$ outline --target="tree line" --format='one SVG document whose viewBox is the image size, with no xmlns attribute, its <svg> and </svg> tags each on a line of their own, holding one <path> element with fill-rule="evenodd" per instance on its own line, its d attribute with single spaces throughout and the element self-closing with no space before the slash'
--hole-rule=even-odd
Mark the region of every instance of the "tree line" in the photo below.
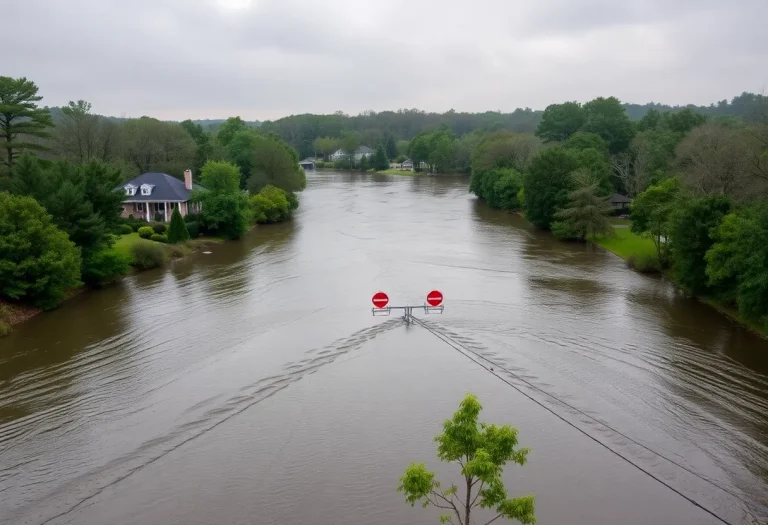
<svg viewBox="0 0 768 525">
<path fill-rule="evenodd" d="M 314 145 L 315 138 L 322 137 L 340 138 L 343 131 L 359 132 L 362 143 L 372 147 L 380 143 L 386 143 L 390 137 L 394 141 L 410 141 L 422 132 L 432 132 L 442 128 L 451 131 L 455 137 L 460 138 L 477 130 L 494 131 L 504 130 L 521 133 L 533 133 L 537 128 L 545 112 L 528 108 L 519 108 L 509 113 L 493 111 L 478 113 L 459 112 L 451 110 L 444 113 L 428 112 L 416 109 L 403 109 L 396 111 L 366 112 L 353 116 L 339 112 L 329 115 L 301 114 L 261 123 L 262 129 L 276 133 L 298 151 L 302 158 L 311 156 L 320 151 Z M 661 112 L 677 113 L 687 108 L 708 117 L 731 115 L 750 118 L 759 104 L 760 96 L 752 93 L 743 93 L 729 102 L 725 100 L 706 106 L 672 106 L 654 103 L 644 104 L 621 104 L 631 120 L 639 120 L 651 109 Z M 408 154 L 402 148 L 398 151 L 388 150 L 389 159 L 395 159 L 398 154 Z"/>
<path fill-rule="evenodd" d="M 119 236 L 143 229 L 143 237 L 161 243 L 183 243 L 201 233 L 232 239 L 241 237 L 252 223 L 273 223 L 289 218 L 298 205 L 296 194 L 306 186 L 306 176 L 298 164 L 298 153 L 276 134 L 259 131 L 237 117 L 228 119 L 213 133 L 190 120 L 177 124 L 147 117 L 117 120 L 94 115 L 88 101 L 74 101 L 59 110 L 55 122 L 48 108 L 42 107 L 37 85 L 28 79 L 0 76 L 0 302 L 22 302 L 46 309 L 55 307 L 69 291 L 81 285 L 102 286 L 127 273 L 131 265 L 144 268 L 156 265 L 164 253 L 159 245 L 137 244 L 130 255 L 114 248 Z M 204 189 L 192 192 L 192 200 L 202 203 L 201 213 L 181 219 L 178 208 L 173 212 L 170 230 L 163 224 L 150 224 L 132 218 L 122 219 L 123 184 L 142 172 L 163 172 L 181 179 L 189 167 Z"/>
<path fill-rule="evenodd" d="M 496 208 L 521 211 L 537 227 L 550 230 L 558 238 L 580 240 L 613 234 L 614 229 L 608 217 L 615 212 L 610 197 L 617 193 L 633 199 L 630 210 L 632 232 L 651 238 L 657 251 L 653 260 L 633 260 L 636 267 L 662 271 L 690 293 L 711 298 L 737 308 L 742 317 L 768 327 L 768 141 L 768 99 L 758 96 L 749 99 L 750 114 L 740 117 L 722 114 L 708 116 L 687 108 L 676 112 L 651 109 L 638 121 L 631 121 L 624 106 L 614 97 L 598 98 L 587 103 L 569 102 L 547 106 L 533 135 L 503 131 L 483 134 L 471 152 L 470 190 Z"/>
</svg>

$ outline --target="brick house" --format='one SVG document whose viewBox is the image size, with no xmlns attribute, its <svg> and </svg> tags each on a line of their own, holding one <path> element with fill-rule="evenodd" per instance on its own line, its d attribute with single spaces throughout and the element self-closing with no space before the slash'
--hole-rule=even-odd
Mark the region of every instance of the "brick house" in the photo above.
<svg viewBox="0 0 768 525">
<path fill-rule="evenodd" d="M 149 222 L 158 214 L 162 215 L 164 221 L 168 222 L 175 207 L 179 208 L 181 215 L 185 216 L 189 213 L 199 213 L 201 209 L 201 203 L 190 202 L 190 196 L 193 189 L 203 189 L 202 187 L 192 182 L 192 170 L 185 170 L 183 181 L 164 173 L 144 173 L 116 189 L 125 191 L 126 197 L 123 203 L 123 209 L 122 216 L 126 218 L 132 215 L 137 219 L 143 219 Z"/>
</svg>

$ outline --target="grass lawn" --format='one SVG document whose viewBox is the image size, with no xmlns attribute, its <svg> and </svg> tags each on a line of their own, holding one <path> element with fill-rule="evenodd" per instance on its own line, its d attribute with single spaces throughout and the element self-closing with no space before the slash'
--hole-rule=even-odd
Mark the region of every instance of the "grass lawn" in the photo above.
<svg viewBox="0 0 768 525">
<path fill-rule="evenodd" d="M 402 170 L 394 168 L 391 168 L 386 170 L 377 171 L 377 173 L 382 174 L 396 175 L 403 176 L 416 176 L 420 174 L 409 170 Z"/>
<path fill-rule="evenodd" d="M 127 235 L 122 235 L 118 236 L 116 241 L 112 248 L 112 250 L 122 253 L 130 257 L 131 255 L 131 250 L 132 246 L 139 242 L 141 239 L 136 231 L 132 233 Z"/>
<path fill-rule="evenodd" d="M 629 228 L 614 228 L 615 236 L 611 237 L 597 237 L 593 239 L 593 242 L 619 256 L 626 260 L 633 258 L 641 260 L 657 260 L 657 254 L 655 246 L 651 239 L 634 234 Z"/>
</svg>

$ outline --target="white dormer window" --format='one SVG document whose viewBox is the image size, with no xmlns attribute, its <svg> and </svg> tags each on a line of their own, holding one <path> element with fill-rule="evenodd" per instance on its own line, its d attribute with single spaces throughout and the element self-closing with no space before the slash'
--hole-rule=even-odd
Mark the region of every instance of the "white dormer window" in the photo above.
<svg viewBox="0 0 768 525">
<path fill-rule="evenodd" d="M 146 196 L 151 195 L 154 185 L 148 184 L 142 184 L 141 187 L 141 195 Z"/>
<path fill-rule="evenodd" d="M 133 185 L 129 184 L 124 187 L 127 196 L 134 196 L 136 193 L 137 187 Z"/>
</svg>

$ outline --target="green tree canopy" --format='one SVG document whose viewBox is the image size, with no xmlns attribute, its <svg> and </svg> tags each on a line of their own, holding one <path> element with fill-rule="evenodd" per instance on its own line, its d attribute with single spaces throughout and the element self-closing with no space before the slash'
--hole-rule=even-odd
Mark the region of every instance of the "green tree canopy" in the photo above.
<svg viewBox="0 0 768 525">
<path fill-rule="evenodd" d="M 523 185 L 525 198 L 524 207 L 527 218 L 539 228 L 548 229 L 554 218 L 555 212 L 567 202 L 569 193 L 573 186 L 571 173 L 579 168 L 579 161 L 576 152 L 559 146 L 543 150 L 535 156 L 528 171 L 525 176 Z"/>
<path fill-rule="evenodd" d="M 239 116 L 228 118 L 220 127 L 217 134 L 218 141 L 224 147 L 228 146 L 235 134 L 242 131 L 247 131 L 249 128 L 248 124 L 242 120 Z"/>
<path fill-rule="evenodd" d="M 384 144 L 385 152 L 388 160 L 394 159 L 398 155 L 398 151 L 396 142 L 394 137 L 390 132 L 385 134 Z"/>
<path fill-rule="evenodd" d="M 119 153 L 119 144 L 120 136 L 118 124 L 103 117 L 91 113 L 91 103 L 84 100 L 69 101 L 67 106 L 61 107 L 61 116 L 54 133 L 57 153 L 65 159 L 80 163 L 84 163 L 93 159 L 105 162 L 112 161 Z"/>
<path fill-rule="evenodd" d="M 418 168 L 422 162 L 428 163 L 430 154 L 431 152 L 429 140 L 429 133 L 422 133 L 413 139 L 410 143 L 408 153 L 413 163 L 414 168 L 418 169 Z"/>
<path fill-rule="evenodd" d="M 0 192 L 0 293 L 0 297 L 16 300 L 22 299 L 27 300 L 45 309 L 53 308 L 61 301 L 67 290 L 78 285 L 81 263 L 79 250 L 68 238 L 66 233 L 58 229 L 45 209 L 32 198 L 25 196 L 13 196 L 6 192 Z"/>
<path fill-rule="evenodd" d="M 696 295 L 708 290 L 708 277 L 706 272 L 707 264 L 705 258 L 706 253 L 713 245 L 712 233 L 716 232 L 724 217 L 730 210 L 730 202 L 726 196 L 719 195 L 709 197 L 688 199 L 678 203 L 671 216 L 670 237 L 675 281 Z"/>
<path fill-rule="evenodd" d="M 235 165 L 231 163 L 222 161 L 208 161 L 203 167 L 201 175 L 201 185 L 208 191 L 222 193 L 234 193 L 238 192 L 240 188 L 239 184 L 240 178 L 239 168 Z"/>
<path fill-rule="evenodd" d="M 372 166 L 374 170 L 381 171 L 389 169 L 389 162 L 383 144 L 379 144 L 376 149 L 372 161 Z"/>
<path fill-rule="evenodd" d="M 647 235 L 652 239 L 656 248 L 659 262 L 663 267 L 669 264 L 669 255 L 671 223 L 670 219 L 680 194 L 680 184 L 677 178 L 669 178 L 656 185 L 651 186 L 636 197 L 631 205 L 631 213 L 632 223 L 631 228 L 634 233 Z"/>
<path fill-rule="evenodd" d="M 711 285 L 732 290 L 731 294 L 724 296 L 737 304 L 741 315 L 748 319 L 760 322 L 763 327 L 768 329 L 768 254 L 768 202 L 763 201 L 733 213 L 728 214 L 714 233 L 714 243 L 706 255 L 707 271 Z"/>
<path fill-rule="evenodd" d="M 599 97 L 583 105 L 584 114 L 586 118 L 582 130 L 600 135 L 607 144 L 610 153 L 614 154 L 627 150 L 634 133 L 634 127 L 619 100 L 614 97 Z"/>
<path fill-rule="evenodd" d="M 213 152 L 213 146 L 211 143 L 211 136 L 204 131 L 203 127 L 199 124 L 195 123 L 191 120 L 187 119 L 180 124 L 183 129 L 190 135 L 197 145 L 196 149 L 195 162 L 194 166 L 192 170 L 194 175 L 198 178 L 203 165 L 212 158 Z"/>
<path fill-rule="evenodd" d="M 258 135 L 253 141 L 251 152 L 251 160 L 252 172 L 247 184 L 248 190 L 252 193 L 259 193 L 266 185 L 273 185 L 287 192 L 295 192 L 302 191 L 306 186 L 306 172 L 299 166 L 297 152 L 284 141 L 275 135 Z"/>
<path fill-rule="evenodd" d="M 577 188 L 569 193 L 567 204 L 555 213 L 556 221 L 552 223 L 552 232 L 556 237 L 564 239 L 573 239 L 582 241 L 591 236 L 606 236 L 614 234 L 614 228 L 607 217 L 614 211 L 609 198 L 602 193 L 597 183 L 593 181 L 590 174 L 583 174 L 577 184 Z"/>
<path fill-rule="evenodd" d="M 477 144 L 471 154 L 471 167 L 473 173 L 498 168 L 512 168 L 522 172 L 528 169 L 533 158 L 542 146 L 541 140 L 530 134 L 515 133 L 504 130 L 500 130 L 478 138 Z"/>
<path fill-rule="evenodd" d="M 544 112 L 535 134 L 543 140 L 547 142 L 554 141 L 564 141 L 583 127 L 586 121 L 585 111 L 578 102 L 566 102 L 559 104 L 553 104 L 547 107 Z"/>
<path fill-rule="evenodd" d="M 690 108 L 686 108 L 678 112 L 668 112 L 664 114 L 664 124 L 672 132 L 684 134 L 689 133 L 690 131 L 706 122 L 706 117 L 694 111 Z"/>
<path fill-rule="evenodd" d="M 314 140 L 313 144 L 313 148 L 316 153 L 322 153 L 327 160 L 328 157 L 339 149 L 339 140 L 335 138 L 329 137 L 319 137 Z"/>
<path fill-rule="evenodd" d="M 240 174 L 237 166 L 230 163 L 214 161 L 208 161 L 202 168 L 201 184 L 207 189 L 193 192 L 192 199 L 202 203 L 201 223 L 204 228 L 228 239 L 238 239 L 247 232 L 249 220 L 251 215 L 248 196 L 240 190 Z"/>
<path fill-rule="evenodd" d="M 122 124 L 121 130 L 123 155 L 124 159 L 134 167 L 138 173 L 153 172 L 162 172 L 182 179 L 184 170 L 192 167 L 196 163 L 197 144 L 182 126 L 176 123 L 165 122 L 149 117 L 142 117 L 137 119 L 131 119 Z"/>
<path fill-rule="evenodd" d="M 38 88 L 35 83 L 23 77 L 19 78 L 0 76 L 0 144 L 2 144 L 2 155 L 0 159 L 9 173 L 12 171 L 16 158 L 26 150 L 39 150 L 46 149 L 39 141 L 29 140 L 33 138 L 44 138 L 49 136 L 49 129 L 53 124 L 49 111 L 45 108 L 39 108 L 37 104 L 42 98 L 38 93 Z"/>
<path fill-rule="evenodd" d="M 565 144 L 566 148 L 578 150 L 593 149 L 608 157 L 608 146 L 601 136 L 594 133 L 583 131 L 578 131 L 568 138 Z"/>
<path fill-rule="evenodd" d="M 348 130 L 342 131 L 340 141 L 339 140 L 340 147 L 347 155 L 351 162 L 353 160 L 353 156 L 356 150 L 360 147 L 362 138 L 359 132 Z"/>
<path fill-rule="evenodd" d="M 69 235 L 70 240 L 82 249 L 83 260 L 87 261 L 91 254 L 111 246 L 113 242 L 112 232 L 119 222 L 124 194 L 115 189 L 120 183 L 121 179 L 119 170 L 114 169 L 101 162 L 93 160 L 81 165 L 63 161 L 55 162 L 45 170 L 37 158 L 26 153 L 18 161 L 15 169 L 16 175 L 12 187 L 15 194 L 32 196 L 51 214 L 55 224 Z"/>
<path fill-rule="evenodd" d="M 297 202 L 291 198 L 292 195 L 277 187 L 269 185 L 262 189 L 259 193 L 250 197 L 250 204 L 254 222 L 258 224 L 269 224 L 283 221 L 291 217 L 293 210 L 297 207 Z"/>
<path fill-rule="evenodd" d="M 533 495 L 510 498 L 502 480 L 503 468 L 509 461 L 522 466 L 526 463 L 529 449 L 518 447 L 518 430 L 510 425 L 499 426 L 477 422 L 482 407 L 475 395 L 467 394 L 452 418 L 443 423 L 443 432 L 434 439 L 438 445 L 437 457 L 442 461 L 461 466 L 462 495 L 456 483 L 446 486 L 436 479 L 436 474 L 428 470 L 424 463 L 410 463 L 400 481 L 398 491 L 403 493 L 407 503 L 413 506 L 418 502 L 424 507 L 433 506 L 446 512 L 440 518 L 441 523 L 450 523 L 456 525 L 471 525 L 473 521 L 473 512 L 477 507 L 493 510 L 497 514 L 487 524 L 499 518 L 519 521 L 524 524 L 536 523 Z"/>
</svg>

